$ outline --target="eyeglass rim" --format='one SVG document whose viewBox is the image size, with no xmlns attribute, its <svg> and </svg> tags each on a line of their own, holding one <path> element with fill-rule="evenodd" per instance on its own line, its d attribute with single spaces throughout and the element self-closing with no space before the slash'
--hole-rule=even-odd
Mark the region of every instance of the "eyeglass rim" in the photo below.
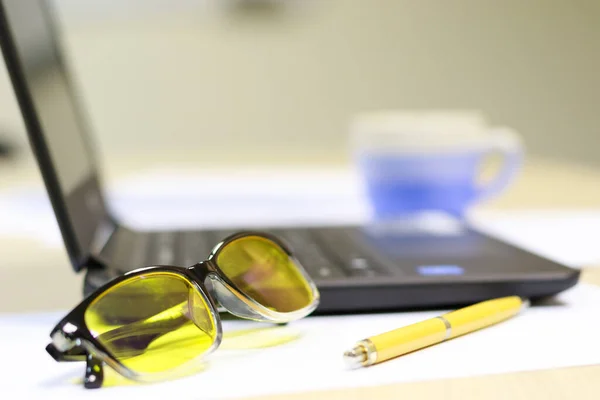
<svg viewBox="0 0 600 400">
<path fill-rule="evenodd" d="M 209 264 L 209 269 L 215 270 L 217 274 L 208 277 L 210 278 L 217 279 L 224 283 L 229 291 L 235 293 L 239 300 L 249 306 L 263 318 L 250 318 L 246 316 L 242 316 L 243 318 L 256 320 L 260 322 L 283 323 L 287 323 L 304 317 L 310 314 L 318 307 L 320 300 L 320 294 L 314 281 L 307 272 L 302 264 L 293 253 L 288 245 L 278 237 L 270 233 L 257 231 L 240 231 L 227 237 L 217 244 L 213 249 L 205 262 Z M 220 254 L 227 246 L 240 239 L 251 237 L 260 237 L 271 241 L 285 252 L 308 285 L 311 292 L 312 302 L 303 308 L 289 312 L 280 312 L 272 310 L 264 306 L 240 289 L 236 285 L 219 266 L 217 261 Z"/>
<path fill-rule="evenodd" d="M 80 346 L 88 353 L 104 362 L 118 373 L 129 379 L 140 382 L 150 382 L 167 379 L 179 373 L 180 366 L 161 372 L 138 372 L 126 366 L 105 347 L 97 338 L 93 336 L 85 320 L 85 314 L 88 308 L 94 301 L 113 287 L 123 282 L 149 273 L 154 274 L 163 272 L 177 275 L 193 286 L 200 294 L 208 307 L 209 315 L 215 327 L 216 333 L 214 341 L 207 350 L 199 354 L 197 358 L 203 358 L 214 352 L 221 345 L 223 334 L 222 323 L 218 313 L 216 304 L 204 285 L 199 284 L 192 272 L 188 268 L 173 266 L 150 266 L 130 271 L 112 280 L 98 289 L 85 299 L 57 324 L 50 334 L 52 345 L 66 341 L 75 346 Z M 182 364 L 181 368 L 186 366 L 187 362 Z"/>
</svg>

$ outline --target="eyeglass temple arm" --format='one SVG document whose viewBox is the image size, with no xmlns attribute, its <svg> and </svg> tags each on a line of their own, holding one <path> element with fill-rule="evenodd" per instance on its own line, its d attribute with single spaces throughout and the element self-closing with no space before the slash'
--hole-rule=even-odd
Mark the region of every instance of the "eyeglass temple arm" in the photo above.
<svg viewBox="0 0 600 400">
<path fill-rule="evenodd" d="M 132 350 L 142 350 L 146 348 L 155 340 L 164 334 L 168 333 L 186 323 L 189 319 L 187 305 L 187 301 L 185 301 L 144 320 L 138 321 L 132 323 L 103 333 L 97 337 L 98 342 L 105 344 L 128 338 L 132 338 L 136 344 L 141 344 L 143 347 L 135 346 Z"/>
<path fill-rule="evenodd" d="M 87 351 L 81 346 L 75 346 L 70 349 L 66 351 L 61 351 L 57 349 L 55 345 L 53 343 L 46 345 L 46 350 L 56 361 L 61 362 L 84 361 L 86 360 Z"/>
<path fill-rule="evenodd" d="M 101 360 L 89 353 L 81 346 L 76 346 L 66 351 L 61 351 L 57 349 L 55 345 L 52 343 L 46 347 L 47 352 L 57 361 L 61 362 L 86 361 L 86 367 L 84 379 L 84 386 L 89 389 L 101 388 L 104 377 L 103 365 Z"/>
<path fill-rule="evenodd" d="M 104 373 L 103 362 L 98 358 L 91 354 L 88 354 L 86 358 L 86 367 L 84 379 L 84 387 L 88 389 L 96 389 L 101 387 L 103 383 L 104 377 Z"/>
</svg>

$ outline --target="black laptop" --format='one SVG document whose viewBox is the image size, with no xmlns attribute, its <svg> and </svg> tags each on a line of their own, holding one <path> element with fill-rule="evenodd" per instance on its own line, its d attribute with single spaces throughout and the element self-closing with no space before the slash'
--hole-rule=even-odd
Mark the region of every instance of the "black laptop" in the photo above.
<svg viewBox="0 0 600 400">
<path fill-rule="evenodd" d="M 31 145 L 36 156 L 74 271 L 86 271 L 84 294 L 87 294 L 117 275 L 142 266 L 170 264 L 188 266 L 206 258 L 212 247 L 236 229 L 223 230 L 171 231 L 144 232 L 130 229 L 111 215 L 104 198 L 100 169 L 95 161 L 90 142 L 91 134 L 62 57 L 51 11 L 45 0 L 0 0 L 0 36 L 3 53 L 26 126 Z M 388 226 L 383 229 L 373 226 L 268 228 L 239 226 L 240 229 L 259 228 L 276 234 L 289 244 L 319 287 L 323 299 L 316 313 L 346 313 L 457 306 L 499 296 L 516 295 L 532 298 L 550 296 L 577 284 L 579 272 L 499 241 L 469 228 L 443 233 L 430 228 Z"/>
</svg>

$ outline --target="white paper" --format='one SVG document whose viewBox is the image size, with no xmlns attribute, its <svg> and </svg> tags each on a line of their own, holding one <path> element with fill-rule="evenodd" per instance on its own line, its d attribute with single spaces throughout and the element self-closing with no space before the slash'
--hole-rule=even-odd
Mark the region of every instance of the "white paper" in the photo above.
<svg viewBox="0 0 600 400">
<path fill-rule="evenodd" d="M 29 188 L 27 189 L 17 189 L 0 193 L 0 239 L 4 236 L 15 238 L 23 238 L 36 240 L 45 245 L 52 247 L 58 247 L 63 245 L 59 229 L 48 198 L 41 188 Z"/>
<path fill-rule="evenodd" d="M 56 363 L 44 350 L 50 330 L 61 317 L 61 313 L 0 316 L 0 353 L 5 361 L 0 364 L 3 392 L 19 393 L 20 398 L 59 398 L 63 400 L 85 398 L 128 399 L 133 398 L 156 399 L 174 398 L 219 399 L 376 385 L 575 366 L 600 363 L 600 348 L 597 344 L 600 321 L 596 316 L 600 307 L 600 288 L 582 283 L 556 297 L 551 305 L 533 307 L 521 315 L 492 327 L 365 369 L 349 370 L 343 366 L 341 354 L 357 340 L 438 315 L 442 312 L 432 312 L 326 317 L 310 317 L 283 328 L 301 336 L 296 341 L 270 348 L 254 350 L 219 349 L 208 358 L 206 370 L 185 378 L 161 383 L 112 387 L 88 392 L 72 379 L 81 377 L 84 371 L 84 363 Z M 226 332 L 255 325 L 240 321 L 227 321 L 224 325 Z"/>
<path fill-rule="evenodd" d="M 360 223 L 368 218 L 368 207 L 358 185 L 356 176 L 346 169 L 257 169 L 196 172 L 161 168 L 120 180 L 110 186 L 107 196 L 112 210 L 119 219 L 129 226 L 142 230 L 183 229 L 235 226 L 295 225 Z M 0 196 L 0 235 L 21 236 L 38 239 L 49 245 L 62 245 L 58 228 L 48 199 L 42 188 L 3 192 Z"/>
<path fill-rule="evenodd" d="M 472 222 L 476 227 L 494 236 L 532 252 L 572 267 L 593 267 L 600 266 L 600 247 L 597 242 L 600 235 L 600 210 L 596 209 L 589 210 L 522 210 L 477 212 L 473 213 Z"/>
<path fill-rule="evenodd" d="M 131 177 L 114 185 L 111 189 L 113 210 L 131 225 L 144 229 L 176 225 L 188 227 L 225 226 L 298 224 L 303 225 L 314 223 L 333 224 L 359 222 L 368 219 L 368 206 L 356 177 L 349 169 L 271 169 L 193 172 L 164 169 Z"/>
</svg>

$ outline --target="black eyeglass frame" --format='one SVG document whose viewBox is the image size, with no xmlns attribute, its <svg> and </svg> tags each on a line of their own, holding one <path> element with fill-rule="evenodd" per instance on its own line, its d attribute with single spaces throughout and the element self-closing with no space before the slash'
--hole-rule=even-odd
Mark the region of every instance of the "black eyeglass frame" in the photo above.
<svg viewBox="0 0 600 400">
<path fill-rule="evenodd" d="M 136 269 L 115 278 L 98 289 L 88 296 L 62 319 L 50 333 L 52 341 L 45 349 L 57 361 L 87 361 L 84 382 L 84 386 L 91 389 L 101 387 L 104 379 L 103 362 L 123 376 L 136 381 L 147 382 L 166 379 L 177 374 L 177 368 L 166 372 L 147 374 L 136 372 L 126 367 L 104 346 L 92 335 L 85 321 L 85 313 L 90 304 L 108 290 L 125 281 L 148 273 L 164 272 L 179 275 L 193 285 L 208 306 L 208 312 L 215 325 L 216 337 L 210 348 L 199 357 L 207 356 L 218 348 L 222 340 L 223 332 L 217 304 L 230 313 L 241 318 L 270 323 L 287 323 L 305 317 L 315 310 L 319 302 L 319 292 L 314 282 L 286 244 L 273 234 L 256 231 L 243 231 L 229 236 L 214 247 L 207 259 L 189 267 L 169 266 L 152 266 Z M 247 237 L 260 237 L 271 241 L 285 252 L 306 281 L 311 291 L 313 301 L 305 307 L 291 312 L 278 312 L 265 307 L 239 289 L 236 284 L 223 273 L 216 262 L 221 251 L 231 243 Z"/>
</svg>

